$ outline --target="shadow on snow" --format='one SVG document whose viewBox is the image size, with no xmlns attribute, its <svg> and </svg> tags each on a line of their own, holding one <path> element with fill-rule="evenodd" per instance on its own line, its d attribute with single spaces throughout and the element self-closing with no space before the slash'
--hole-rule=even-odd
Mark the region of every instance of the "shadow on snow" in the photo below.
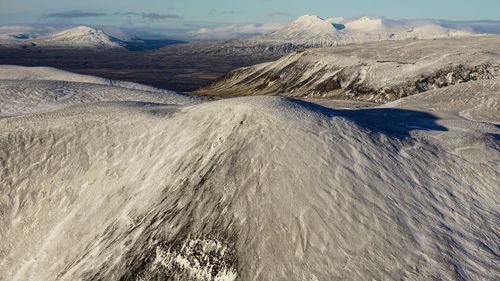
<svg viewBox="0 0 500 281">
<path fill-rule="evenodd" d="M 339 117 L 345 118 L 353 121 L 360 126 L 369 129 L 373 131 L 382 133 L 393 138 L 403 139 L 411 137 L 410 132 L 415 130 L 432 131 L 449 131 L 446 128 L 436 123 L 437 117 L 429 113 L 410 110 L 390 108 L 347 109 L 332 109 L 316 104 L 300 100 L 290 99 L 290 101 L 297 103 L 309 109 L 329 116 L 334 118 Z"/>
</svg>

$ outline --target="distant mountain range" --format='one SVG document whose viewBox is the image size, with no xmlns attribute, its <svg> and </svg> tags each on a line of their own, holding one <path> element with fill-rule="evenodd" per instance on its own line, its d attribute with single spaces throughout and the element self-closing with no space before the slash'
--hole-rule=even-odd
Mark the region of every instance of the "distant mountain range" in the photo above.
<svg viewBox="0 0 500 281">
<path fill-rule="evenodd" d="M 276 58 L 297 50 L 311 48 L 340 46 L 357 43 L 393 40 L 432 39 L 471 36 L 478 34 L 464 29 L 447 28 L 438 22 L 412 20 L 404 21 L 394 21 L 382 19 L 364 17 L 357 19 L 331 18 L 325 20 L 313 15 L 304 15 L 288 25 L 274 32 L 262 35 L 233 40 L 205 42 L 193 42 L 186 45 L 179 51 L 194 53 L 203 53 L 214 56 L 265 56 L 271 58 Z"/>
<path fill-rule="evenodd" d="M 203 46 L 207 48 L 216 47 L 218 51 L 237 52 L 263 52 L 283 53 L 302 48 L 337 46 L 363 42 L 390 40 L 423 39 L 433 39 L 472 35 L 474 33 L 464 29 L 459 30 L 446 27 L 438 21 L 395 21 L 365 17 L 347 20 L 343 18 L 322 19 L 314 15 L 305 15 L 279 30 L 263 35 L 227 41 L 216 41 L 215 46 L 208 44 Z M 140 44 L 145 43 L 149 40 L 141 40 L 141 35 L 132 35 L 118 28 L 108 28 L 115 36 L 109 32 L 85 26 L 80 26 L 42 36 L 29 29 L 24 32 L 18 32 L 4 33 L 0 28 L 0 45 L 83 48 L 123 48 L 129 45 L 140 49 Z M 180 43 L 180 41 L 171 40 L 160 47 L 169 44 Z M 127 42 L 136 42 L 128 45 Z M 47 32 L 51 30 L 43 30 Z"/>
<path fill-rule="evenodd" d="M 437 23 L 421 22 L 414 22 L 406 24 L 391 24 L 381 19 L 364 17 L 352 20 L 347 20 L 343 18 L 333 18 L 324 20 L 314 15 L 304 15 L 293 22 L 289 25 L 277 31 L 264 35 L 237 40 L 236 42 L 247 45 L 268 45 L 273 46 L 290 44 L 296 47 L 325 47 L 345 45 L 355 43 L 386 40 L 431 39 L 473 35 L 473 33 L 465 30 L 457 30 L 443 27 Z"/>
<path fill-rule="evenodd" d="M 22 47 L 69 48 L 114 49 L 130 49 L 135 50 L 160 48 L 167 45 L 181 43 L 185 42 L 169 39 L 142 39 L 138 35 L 119 28 L 108 28 L 115 36 L 109 35 L 106 31 L 86 26 L 81 26 L 73 27 L 57 32 L 53 32 L 58 29 L 45 27 L 39 28 L 31 28 L 28 26 L 23 26 L 15 27 L 5 28 L 4 32 L 0 31 L 0 45 L 15 47 Z"/>
</svg>

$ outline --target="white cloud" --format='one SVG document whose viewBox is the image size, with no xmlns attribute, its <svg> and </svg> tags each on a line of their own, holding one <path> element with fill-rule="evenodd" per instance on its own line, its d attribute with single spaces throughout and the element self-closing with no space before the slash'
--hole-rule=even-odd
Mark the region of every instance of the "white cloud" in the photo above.
<svg viewBox="0 0 500 281">
<path fill-rule="evenodd" d="M 214 28 L 201 28 L 195 31 L 191 31 L 186 34 L 190 37 L 195 40 L 224 40 L 235 39 L 249 36 L 260 35 L 272 32 L 282 28 L 289 23 L 283 22 L 273 22 L 262 25 L 249 24 L 243 25 L 231 25 Z"/>
</svg>

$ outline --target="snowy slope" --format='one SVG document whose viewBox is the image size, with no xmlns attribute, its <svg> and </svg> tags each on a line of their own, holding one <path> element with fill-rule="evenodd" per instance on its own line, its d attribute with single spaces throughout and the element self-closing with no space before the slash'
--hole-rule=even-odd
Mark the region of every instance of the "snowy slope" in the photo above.
<svg viewBox="0 0 500 281">
<path fill-rule="evenodd" d="M 160 115 L 143 106 L 123 106 L 115 104 L 82 104 L 48 113 L 0 119 L 0 254 L 0 280 L 395 280 L 496 280 L 500 278 L 499 239 L 500 197 L 498 191 L 500 156 L 499 128 L 491 124 L 467 120 L 457 117 L 440 119 L 427 113 L 391 108 L 376 108 L 360 110 L 330 110 L 309 104 L 277 97 L 247 97 L 206 103 L 165 111 Z"/>
<path fill-rule="evenodd" d="M 500 53 L 497 46 L 500 46 L 500 36 L 496 35 L 432 40 L 410 41 L 390 41 L 356 44 L 344 47 L 313 49 L 295 52 L 276 61 L 238 69 L 233 71 L 197 91 L 204 94 L 233 96 L 270 94 L 297 97 L 334 97 L 344 99 L 355 99 L 368 101 L 385 102 L 422 92 L 468 81 L 493 79 L 500 76 Z"/>
<path fill-rule="evenodd" d="M 113 80 L 92 76 L 73 73 L 50 67 L 27 67 L 12 65 L 0 65 L 0 79 L 29 80 L 51 80 L 75 82 L 82 82 L 106 85 L 111 85 L 139 90 L 156 91 L 166 91 L 149 86 L 125 81 Z"/>
<path fill-rule="evenodd" d="M 467 119 L 495 123 L 500 125 L 500 79 L 494 79 L 490 80 L 483 80 L 470 82 L 430 91 L 409 97 L 387 104 L 386 107 L 394 107 L 411 109 L 416 110 L 430 110 L 438 112 L 444 112 L 453 113 Z"/>
<path fill-rule="evenodd" d="M 95 77 L 71 73 L 56 69 L 45 67 L 0 66 L 0 112 L 0 116 L 9 116 L 36 112 L 51 109 L 51 110 L 76 104 L 109 101 L 135 101 L 162 104 L 196 104 L 202 100 L 177 93 L 129 82 L 116 81 Z"/>
</svg>

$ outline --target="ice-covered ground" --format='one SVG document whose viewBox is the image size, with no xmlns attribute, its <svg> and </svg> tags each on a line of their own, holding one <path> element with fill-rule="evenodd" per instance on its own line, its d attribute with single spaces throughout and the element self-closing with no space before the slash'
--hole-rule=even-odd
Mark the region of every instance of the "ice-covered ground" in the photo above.
<svg viewBox="0 0 500 281">
<path fill-rule="evenodd" d="M 329 109 L 313 104 L 280 97 L 247 97 L 184 105 L 183 99 L 165 105 L 125 102 L 120 99 L 104 102 L 76 104 L 49 111 L 0 119 L 0 280 L 363 280 L 500 280 L 500 200 L 498 181 L 500 177 L 500 120 L 473 114 L 464 119 L 458 113 L 470 105 L 456 101 L 441 114 L 439 103 L 446 107 L 452 92 L 443 96 L 431 92 L 405 99 L 398 104 L 365 109 Z M 82 91 L 75 81 L 64 83 L 66 91 Z M 101 84 L 102 88 L 89 87 L 85 93 L 90 95 L 113 86 Z M 484 104 L 481 115 L 499 108 L 479 101 L 473 104 Z M 467 98 L 488 99 L 487 95 L 467 91 Z M 26 88 L 39 85 L 34 82 L 17 81 Z M 436 111 L 426 110 L 425 103 L 432 103 Z M 51 81 L 45 89 L 48 95 L 52 90 Z M 418 111 L 410 108 L 421 105 Z"/>
</svg>

